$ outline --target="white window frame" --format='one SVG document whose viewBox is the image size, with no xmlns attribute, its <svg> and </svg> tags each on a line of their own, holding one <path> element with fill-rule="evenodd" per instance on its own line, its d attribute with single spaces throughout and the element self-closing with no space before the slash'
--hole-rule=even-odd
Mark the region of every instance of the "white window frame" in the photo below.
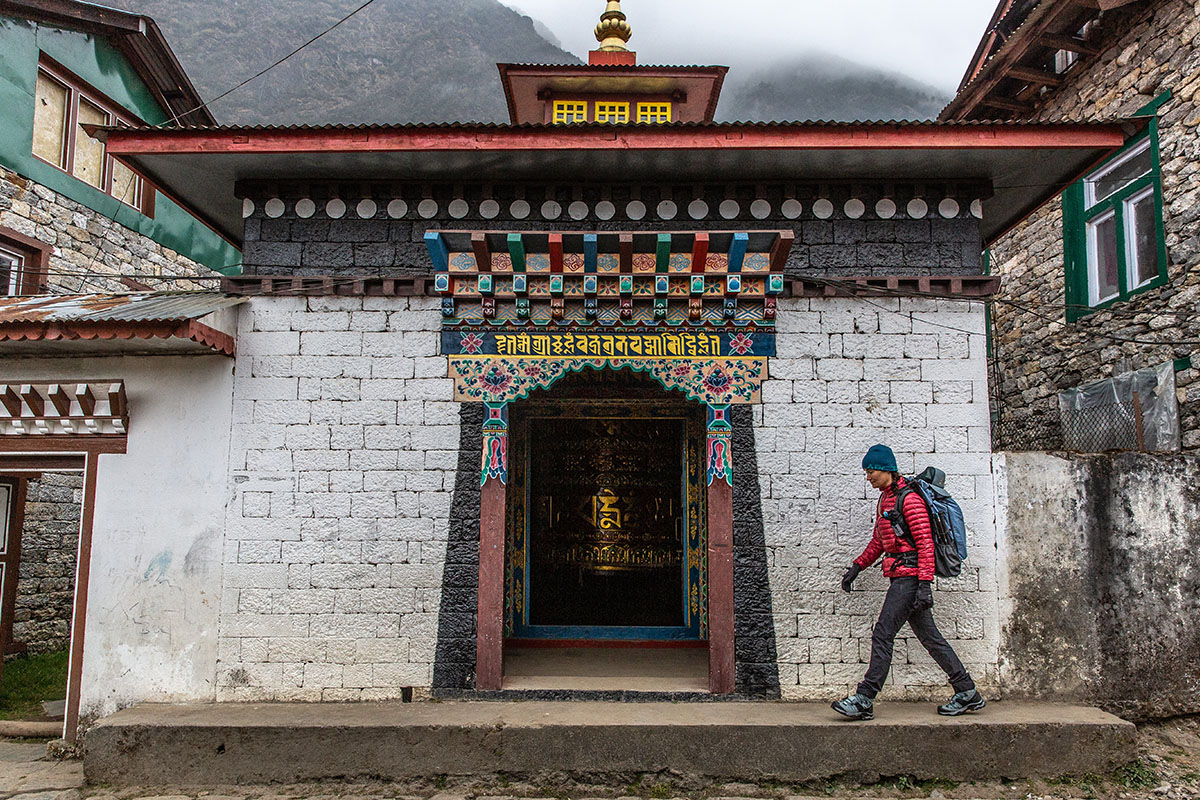
<svg viewBox="0 0 1200 800">
<path fill-rule="evenodd" d="M 1085 211 L 1122 190 L 1119 188 L 1103 198 L 1097 198 L 1095 186 L 1098 181 L 1118 168 L 1141 155 L 1150 149 L 1151 142 L 1148 136 L 1143 142 L 1113 162 L 1105 165 L 1102 169 L 1091 174 L 1085 180 Z M 1127 181 L 1126 185 L 1135 181 L 1154 171 L 1152 166 L 1143 173 Z"/>
<path fill-rule="evenodd" d="M 1127 282 L 1131 282 L 1140 273 L 1136 245 L 1138 236 L 1136 216 L 1133 212 L 1133 206 L 1147 199 L 1154 204 L 1154 186 L 1150 186 L 1123 201 L 1123 219 L 1125 227 L 1126 275 Z M 1158 273 L 1135 284 L 1131 284 L 1126 287 L 1126 291 L 1133 291 L 1149 284 L 1158 277 Z"/>
<path fill-rule="evenodd" d="M 12 259 L 11 269 L 7 285 L 2 287 L 4 296 L 13 296 L 20 293 L 26 265 L 26 258 L 24 254 L 0 245 L 0 256 L 4 257 L 6 261 Z"/>
<path fill-rule="evenodd" d="M 1106 213 L 1088 221 L 1086 226 L 1087 240 L 1088 291 L 1090 305 L 1095 306 L 1113 299 L 1119 296 L 1121 292 L 1119 269 L 1117 285 L 1112 294 L 1104 297 L 1099 297 L 1099 286 L 1098 235 L 1098 227 L 1105 222 L 1112 220 L 1115 228 L 1116 216 L 1115 210 L 1111 210 Z"/>
</svg>

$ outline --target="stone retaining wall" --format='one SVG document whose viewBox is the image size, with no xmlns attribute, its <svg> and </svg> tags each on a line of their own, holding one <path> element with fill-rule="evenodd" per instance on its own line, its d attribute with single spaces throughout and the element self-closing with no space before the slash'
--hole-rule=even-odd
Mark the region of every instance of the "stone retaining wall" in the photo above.
<svg viewBox="0 0 1200 800">
<path fill-rule="evenodd" d="M 21 552 L 12 641 L 26 653 L 35 654 L 64 650 L 69 647 L 79 534 L 79 521 L 82 498 L 82 476 L 72 473 L 45 473 L 39 478 L 28 482 L 21 546 Z"/>
</svg>

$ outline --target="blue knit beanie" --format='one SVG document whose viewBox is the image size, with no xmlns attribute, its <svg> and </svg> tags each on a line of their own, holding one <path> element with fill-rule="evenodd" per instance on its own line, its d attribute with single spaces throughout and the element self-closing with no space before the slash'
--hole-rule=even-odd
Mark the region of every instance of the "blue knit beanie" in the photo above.
<svg viewBox="0 0 1200 800">
<path fill-rule="evenodd" d="M 862 462 L 862 469 L 867 470 L 877 470 L 889 472 L 898 472 L 898 467 L 894 453 L 890 448 L 882 444 L 877 444 L 869 448 Z"/>
</svg>

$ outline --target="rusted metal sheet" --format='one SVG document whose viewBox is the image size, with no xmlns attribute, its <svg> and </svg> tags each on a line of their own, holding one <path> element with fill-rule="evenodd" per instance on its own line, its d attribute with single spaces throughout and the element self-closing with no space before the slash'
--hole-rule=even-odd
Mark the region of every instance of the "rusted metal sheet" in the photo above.
<svg viewBox="0 0 1200 800">
<path fill-rule="evenodd" d="M 127 294 L 45 295 L 0 299 L 0 324 L 23 322 L 153 322 L 195 320 L 219 310 L 245 302 L 245 298 L 210 292 L 148 292 Z"/>
</svg>

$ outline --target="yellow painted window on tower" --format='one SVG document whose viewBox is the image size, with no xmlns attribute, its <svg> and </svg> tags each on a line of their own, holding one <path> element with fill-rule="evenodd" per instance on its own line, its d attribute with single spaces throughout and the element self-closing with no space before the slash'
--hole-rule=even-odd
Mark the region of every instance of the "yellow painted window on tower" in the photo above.
<svg viewBox="0 0 1200 800">
<path fill-rule="evenodd" d="M 629 121 L 629 103 L 605 103 L 597 102 L 595 109 L 595 121 L 598 123 L 621 124 L 627 124 Z"/>
<path fill-rule="evenodd" d="M 671 103 L 639 103 L 637 109 L 637 120 L 640 123 L 665 124 L 672 122 L 672 107 Z"/>
<path fill-rule="evenodd" d="M 554 124 L 563 124 L 587 122 L 587 102 L 565 101 L 555 101 L 553 108 L 553 120 Z"/>
</svg>

